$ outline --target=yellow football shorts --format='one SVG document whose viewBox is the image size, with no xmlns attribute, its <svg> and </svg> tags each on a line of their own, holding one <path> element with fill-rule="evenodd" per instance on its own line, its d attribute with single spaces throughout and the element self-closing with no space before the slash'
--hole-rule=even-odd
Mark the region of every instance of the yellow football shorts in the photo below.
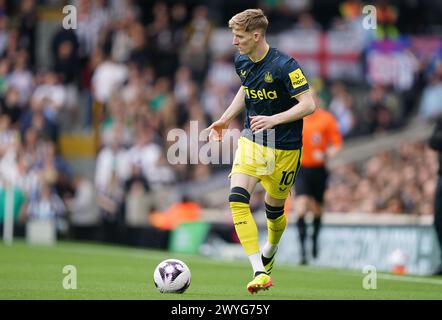
<svg viewBox="0 0 442 320">
<path fill-rule="evenodd" d="M 230 176 L 235 173 L 243 173 L 258 178 L 266 192 L 272 197 L 278 199 L 286 199 L 288 196 L 299 170 L 302 154 L 302 149 L 292 150 L 284 150 L 267 147 L 254 142 L 244 137 L 240 137 L 238 141 L 238 147 L 236 151 L 234 160 Z"/>
</svg>

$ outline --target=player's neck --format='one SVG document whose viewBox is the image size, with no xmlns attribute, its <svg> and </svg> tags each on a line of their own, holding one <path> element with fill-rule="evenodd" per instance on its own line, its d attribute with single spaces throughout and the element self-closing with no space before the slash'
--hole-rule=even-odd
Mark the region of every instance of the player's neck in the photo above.
<svg viewBox="0 0 442 320">
<path fill-rule="evenodd" d="M 256 50 L 249 55 L 249 58 L 255 63 L 260 61 L 265 58 L 270 48 L 268 44 L 264 41 L 262 44 L 257 46 Z"/>
</svg>

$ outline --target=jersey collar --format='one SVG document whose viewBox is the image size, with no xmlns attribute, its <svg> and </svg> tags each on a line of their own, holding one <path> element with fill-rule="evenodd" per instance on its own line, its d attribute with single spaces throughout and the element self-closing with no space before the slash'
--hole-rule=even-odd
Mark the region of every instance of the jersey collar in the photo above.
<svg viewBox="0 0 442 320">
<path fill-rule="evenodd" d="M 259 59 L 255 61 L 250 58 L 252 57 L 248 56 L 248 57 L 251 62 L 256 63 L 262 62 L 268 55 L 268 52 L 269 54 L 271 48 L 269 47 L 271 46 L 269 46 L 265 54 Z"/>
</svg>

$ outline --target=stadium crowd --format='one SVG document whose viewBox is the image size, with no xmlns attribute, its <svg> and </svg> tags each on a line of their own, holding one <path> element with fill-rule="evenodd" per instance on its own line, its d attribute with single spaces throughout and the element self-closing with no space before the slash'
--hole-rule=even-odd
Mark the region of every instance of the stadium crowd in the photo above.
<svg viewBox="0 0 442 320">
<path fill-rule="evenodd" d="M 13 185 L 16 214 L 23 221 L 28 217 L 40 217 L 61 215 L 74 211 L 90 212 L 83 222 L 118 221 L 126 207 L 126 199 L 132 195 L 146 194 L 180 182 L 207 180 L 219 165 L 169 165 L 166 156 L 171 142 L 166 140 L 168 132 L 176 127 L 190 133 L 190 120 L 197 120 L 199 131 L 220 116 L 232 99 L 240 83 L 232 65 L 233 52 L 217 54 L 211 50 L 212 36 L 216 27 L 225 27 L 225 15 L 212 9 L 222 5 L 215 1 L 207 6 L 194 2 L 190 5 L 180 2 L 171 4 L 159 1 L 150 6 L 135 1 L 73 0 L 78 12 L 78 28 L 74 30 L 59 27 L 51 39 L 51 68 L 41 69 L 37 62 L 38 24 L 37 3 L 33 0 L 22 0 L 19 6 L 0 0 L 0 166 L 1 206 L 4 202 L 6 187 Z M 436 156 L 422 144 L 401 146 L 397 152 L 382 153 L 362 165 L 343 166 L 336 169 L 331 178 L 332 186 L 326 196 L 326 211 L 352 212 L 356 211 L 431 214 L 431 193 L 435 186 Z M 442 83 L 440 58 L 417 63 L 413 86 L 410 92 L 402 92 L 390 87 L 363 83 L 364 95 L 353 93 L 354 85 L 345 81 L 312 79 L 312 83 L 317 84 L 325 106 L 336 116 L 345 139 L 400 128 L 416 113 L 422 93 Z M 255 3 L 266 9 L 273 26 L 269 33 L 274 34 L 295 26 L 307 26 L 326 30 L 340 24 L 349 24 L 360 15 L 362 3 L 356 0 L 344 0 L 332 20 L 316 9 L 313 1 L 264 1 Z M 93 181 L 75 173 L 58 151 L 59 133 L 76 125 L 82 128 L 99 130 L 100 142 Z M 400 13 L 389 1 L 377 1 L 384 20 L 380 20 L 377 38 L 398 37 L 407 12 Z M 425 23 L 417 21 L 412 32 L 423 32 Z M 242 119 L 238 119 L 232 127 L 242 128 Z M 94 193 L 99 207 L 94 209 Z"/>
<path fill-rule="evenodd" d="M 397 150 L 383 152 L 371 158 L 362 164 L 340 165 L 333 169 L 331 176 L 330 186 L 326 193 L 326 212 L 351 212 L 409 214 L 428 215 L 433 214 L 433 195 L 436 185 L 436 178 L 435 173 L 438 169 L 438 161 L 437 154 L 424 143 L 417 143 L 413 144 L 401 144 Z"/>
</svg>

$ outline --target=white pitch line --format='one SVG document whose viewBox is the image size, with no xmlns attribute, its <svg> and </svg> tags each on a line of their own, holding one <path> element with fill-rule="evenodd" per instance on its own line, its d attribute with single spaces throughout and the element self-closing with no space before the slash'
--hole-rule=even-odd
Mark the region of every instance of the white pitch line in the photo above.
<svg viewBox="0 0 442 320">
<path fill-rule="evenodd" d="M 378 271 L 377 276 L 380 279 L 386 280 L 406 282 L 425 283 L 437 285 L 442 285 L 442 280 L 416 276 L 417 277 L 407 276 L 395 275 L 385 274 Z M 342 276 L 361 277 L 365 276 L 361 273 L 358 273 L 358 271 L 354 269 L 336 269 L 335 267 L 328 269 L 325 267 L 312 267 L 314 268 L 305 269 L 303 268 L 296 271 L 300 272 L 313 273 L 321 272 L 319 273 L 334 273 Z M 287 264 L 283 266 L 290 268 Z"/>
<path fill-rule="evenodd" d="M 406 276 L 400 276 L 384 274 L 380 274 L 379 276 L 378 274 L 378 278 L 386 280 L 408 282 L 425 283 L 437 285 L 442 285 L 442 280 L 425 278 L 418 278 Z"/>
</svg>

